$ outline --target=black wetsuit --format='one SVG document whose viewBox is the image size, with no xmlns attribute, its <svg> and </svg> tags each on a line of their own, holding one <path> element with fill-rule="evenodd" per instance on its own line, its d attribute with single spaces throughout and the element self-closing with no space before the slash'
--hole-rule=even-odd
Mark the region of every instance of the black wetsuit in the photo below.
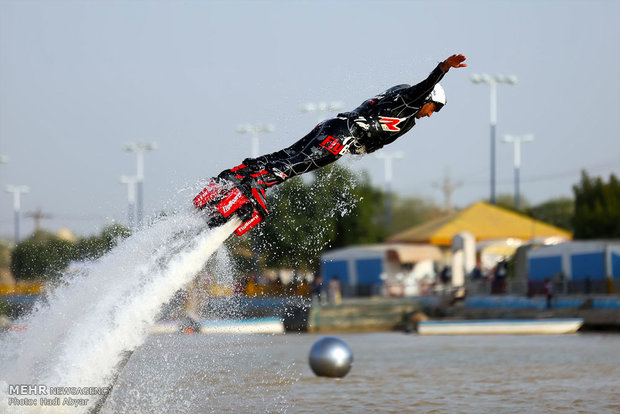
<svg viewBox="0 0 620 414">
<path fill-rule="evenodd" d="M 218 178 L 233 182 L 237 186 L 248 188 L 260 189 L 263 196 L 265 189 L 283 182 L 290 178 L 316 169 L 334 162 L 345 154 L 365 154 L 373 152 L 392 142 L 415 126 L 415 116 L 423 105 L 428 102 L 428 98 L 435 85 L 442 79 L 445 73 L 438 65 L 425 80 L 413 86 L 404 84 L 396 86 L 364 102 L 353 111 L 339 114 L 334 118 L 319 123 L 311 132 L 288 148 L 256 158 L 245 159 L 242 164 L 219 174 Z"/>
</svg>

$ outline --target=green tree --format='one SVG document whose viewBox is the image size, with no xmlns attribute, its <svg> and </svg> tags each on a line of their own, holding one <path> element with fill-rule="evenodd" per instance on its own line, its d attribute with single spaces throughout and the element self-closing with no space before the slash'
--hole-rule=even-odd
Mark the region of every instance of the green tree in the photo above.
<svg viewBox="0 0 620 414">
<path fill-rule="evenodd" d="M 78 239 L 75 244 L 74 249 L 74 260 L 93 260 L 102 256 L 118 244 L 122 240 L 126 238 L 131 234 L 130 230 L 118 224 L 114 224 L 107 227 L 98 235 Z"/>
<path fill-rule="evenodd" d="M 260 239 L 262 246 L 261 252 L 268 267 L 290 267 L 300 269 L 315 269 L 318 265 L 318 256 L 324 249 L 344 246 L 349 244 L 378 242 L 385 237 L 385 230 L 380 224 L 379 215 L 382 211 L 383 201 L 383 194 L 371 186 L 367 174 L 358 177 L 345 167 L 338 165 L 332 165 L 316 171 L 312 182 L 308 183 L 299 177 L 291 180 L 280 186 L 271 198 L 270 215 L 261 229 Z"/>
<path fill-rule="evenodd" d="M 564 197 L 549 200 L 527 209 L 527 215 L 537 220 L 539 220 L 569 231 L 573 231 L 573 221 L 575 206 L 575 202 L 570 198 Z"/>
<path fill-rule="evenodd" d="M 516 208 L 513 195 L 507 194 L 499 194 L 496 199 L 496 205 L 503 208 L 522 214 L 567 230 L 572 231 L 572 223 L 574 211 L 574 202 L 569 198 L 559 198 L 549 200 L 537 205 L 532 206 L 530 202 L 522 194 L 520 197 L 520 208 L 518 211 Z"/>
<path fill-rule="evenodd" d="M 43 231 L 37 231 L 32 236 L 18 244 L 13 251 L 11 258 L 11 269 L 16 279 L 52 279 L 58 277 L 61 271 L 70 263 L 73 258 L 73 247 L 71 242 L 60 239 L 51 233 Z"/>
<path fill-rule="evenodd" d="M 257 238 L 260 242 L 260 252 L 268 267 L 310 267 L 311 265 L 304 266 L 310 259 L 307 253 L 308 249 L 313 249 L 313 244 L 318 242 L 317 238 L 306 237 L 305 235 L 312 234 L 315 230 L 313 219 L 316 215 L 316 205 L 311 197 L 309 189 L 300 178 L 295 178 L 280 186 L 270 198 L 269 215 L 266 222 L 259 228 L 260 234 L 250 234 L 250 238 Z"/>
<path fill-rule="evenodd" d="M 327 241 L 326 245 L 332 248 L 342 247 L 354 244 L 363 244 L 376 243 L 384 240 L 387 234 L 383 218 L 384 214 L 385 194 L 371 185 L 370 178 L 367 173 L 363 173 L 359 176 L 354 175 L 351 171 L 339 165 L 335 165 L 329 169 L 320 170 L 312 187 L 312 191 L 317 194 L 318 201 L 323 207 L 322 212 L 330 217 L 334 228 L 333 239 Z"/>
<path fill-rule="evenodd" d="M 90 260 L 98 258 L 114 247 L 121 240 L 129 236 L 129 230 L 119 225 L 113 225 L 104 229 L 100 235 L 80 239 L 74 243 L 60 238 L 53 234 L 45 231 L 38 231 L 17 245 L 11 255 L 11 263 L 10 267 L 16 279 L 37 279 L 48 280 L 58 278 L 66 267 L 73 261 Z"/>
<path fill-rule="evenodd" d="M 620 237 L 620 183 L 615 175 L 611 173 L 608 184 L 599 177 L 595 178 L 591 177 L 584 171 L 582 171 L 581 182 L 572 187 L 575 195 L 574 237 L 578 239 L 609 238 L 616 238 Z"/>
<path fill-rule="evenodd" d="M 10 266 L 11 258 L 11 251 L 12 251 L 11 247 L 9 243 L 5 241 L 0 241 L 0 268 L 7 268 Z"/>
<path fill-rule="evenodd" d="M 397 196 L 394 199 L 392 210 L 392 223 L 389 229 L 389 235 L 393 235 L 409 228 L 423 223 L 431 219 L 438 217 L 442 215 L 437 205 L 431 200 L 418 197 L 406 197 L 402 198 Z"/>
<path fill-rule="evenodd" d="M 527 210 L 530 205 L 530 203 L 521 193 L 519 203 L 520 201 L 520 208 L 521 209 L 517 210 L 515 203 L 514 195 L 510 194 L 499 194 L 496 199 L 496 205 L 503 208 L 516 212 L 521 213 Z"/>
</svg>

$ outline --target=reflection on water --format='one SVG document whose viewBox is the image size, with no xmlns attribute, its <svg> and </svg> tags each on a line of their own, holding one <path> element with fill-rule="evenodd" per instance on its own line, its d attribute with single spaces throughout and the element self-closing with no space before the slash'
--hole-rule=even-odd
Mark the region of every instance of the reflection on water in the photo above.
<svg viewBox="0 0 620 414">
<path fill-rule="evenodd" d="M 512 413 L 535 412 L 620 412 L 620 335 L 589 334 L 556 336 L 420 336 L 397 333 L 338 334 L 354 351 L 354 366 L 344 379 L 316 378 L 307 363 L 310 347 L 324 335 L 305 334 L 267 335 L 179 335 L 153 336 L 131 357 L 102 413 L 134 413 L 271 412 L 302 413 L 328 412 L 347 413 L 370 412 L 489 412 Z"/>
</svg>

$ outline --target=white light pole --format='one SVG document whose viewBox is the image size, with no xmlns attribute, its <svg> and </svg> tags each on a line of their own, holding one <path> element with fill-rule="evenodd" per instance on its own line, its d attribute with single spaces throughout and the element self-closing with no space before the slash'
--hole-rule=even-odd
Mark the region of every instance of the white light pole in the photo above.
<svg viewBox="0 0 620 414">
<path fill-rule="evenodd" d="M 136 176 L 120 176 L 120 182 L 127 185 L 128 193 L 128 224 L 130 228 L 135 228 L 136 226 L 134 222 L 134 216 L 136 200 L 136 185 L 138 181 Z"/>
<path fill-rule="evenodd" d="M 327 102 L 311 103 L 306 103 L 302 105 L 302 112 L 307 113 L 318 112 L 318 123 L 325 119 L 328 112 L 334 112 L 338 111 L 343 108 L 343 103 L 339 101 L 335 101 L 328 104 Z"/>
<path fill-rule="evenodd" d="M 391 194 L 391 190 L 393 178 L 393 160 L 396 160 L 404 158 L 403 152 L 399 151 L 391 152 L 385 151 L 381 151 L 375 155 L 377 159 L 382 159 L 384 162 L 384 176 L 386 199 L 386 225 L 390 227 L 392 219 Z"/>
<path fill-rule="evenodd" d="M 13 194 L 14 221 L 14 239 L 16 246 L 20 240 L 20 220 L 21 198 L 21 194 L 30 192 L 29 187 L 25 186 L 19 186 L 7 185 L 5 191 Z"/>
<path fill-rule="evenodd" d="M 511 135 L 503 135 L 502 141 L 506 143 L 514 143 L 514 167 L 515 193 L 514 197 L 515 207 L 518 211 L 520 207 L 520 175 L 521 153 L 521 142 L 530 142 L 534 140 L 534 136 L 531 134 L 521 136 Z"/>
<path fill-rule="evenodd" d="M 129 142 L 123 145 L 123 147 L 127 152 L 136 152 L 137 158 L 137 172 L 136 176 L 137 190 L 137 226 L 141 228 L 143 215 L 143 192 L 144 170 L 144 155 L 145 151 L 149 151 L 157 149 L 157 143 L 153 142 L 151 143 L 137 142 Z"/>
<path fill-rule="evenodd" d="M 490 86 L 490 170 L 490 200 L 491 204 L 495 204 L 496 165 L 495 161 L 496 151 L 495 145 L 496 139 L 497 109 L 497 84 L 516 84 L 517 80 L 516 76 L 512 75 L 509 76 L 497 75 L 494 78 L 487 74 L 473 74 L 471 77 L 471 81 L 476 84 L 484 83 Z"/>
<path fill-rule="evenodd" d="M 237 128 L 237 133 L 247 133 L 251 135 L 252 141 L 252 157 L 256 159 L 259 155 L 259 134 L 264 133 L 269 133 L 275 131 L 275 127 L 271 124 L 265 124 L 259 123 L 254 125 L 246 124 L 239 125 Z"/>
</svg>

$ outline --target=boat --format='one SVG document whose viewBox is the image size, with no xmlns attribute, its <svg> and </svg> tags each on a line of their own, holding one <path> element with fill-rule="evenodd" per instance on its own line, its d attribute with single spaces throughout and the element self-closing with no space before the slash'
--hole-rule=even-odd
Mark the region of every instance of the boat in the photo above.
<svg viewBox="0 0 620 414">
<path fill-rule="evenodd" d="M 199 332 L 202 333 L 260 333 L 265 334 L 284 333 L 285 331 L 283 321 L 278 318 L 252 318 L 254 319 L 231 320 L 209 320 L 202 323 Z"/>
<path fill-rule="evenodd" d="M 189 333 L 216 334 L 223 333 L 245 334 L 252 333 L 273 334 L 285 332 L 283 321 L 278 318 L 254 318 L 250 319 L 229 320 L 227 319 L 209 320 L 203 320 L 190 325 L 185 320 L 177 320 L 159 321 L 150 330 L 150 334 Z"/>
<path fill-rule="evenodd" d="M 452 320 L 430 321 L 419 321 L 417 328 L 418 335 L 499 335 L 503 334 L 514 335 L 521 335 L 544 334 L 550 335 L 557 334 L 568 334 L 577 332 L 583 324 L 583 319 L 579 318 L 552 318 L 548 319 L 499 319 L 477 320 Z"/>
</svg>

